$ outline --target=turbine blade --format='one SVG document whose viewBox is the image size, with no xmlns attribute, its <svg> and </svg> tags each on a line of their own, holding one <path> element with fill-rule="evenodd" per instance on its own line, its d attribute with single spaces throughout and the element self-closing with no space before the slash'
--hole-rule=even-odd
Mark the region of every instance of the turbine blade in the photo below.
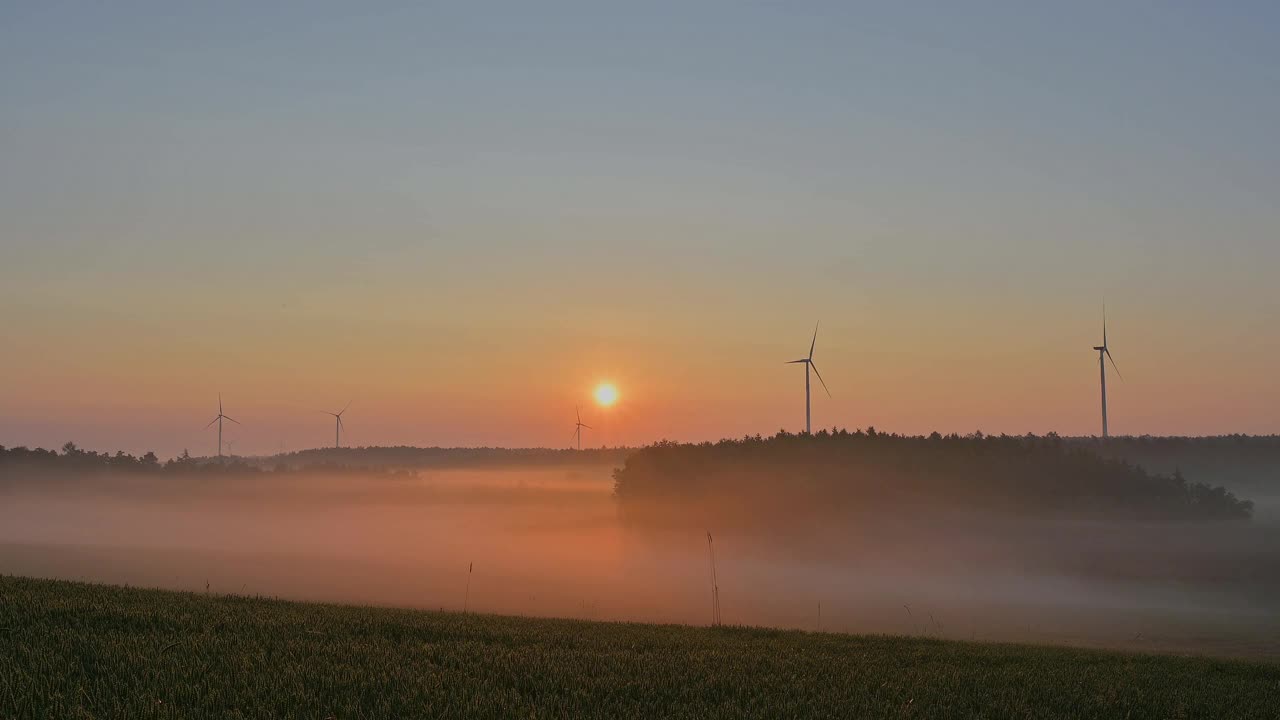
<svg viewBox="0 0 1280 720">
<path fill-rule="evenodd" d="M 349 401 L 338 414 L 339 416 L 344 413 L 345 413 L 348 408 L 349 408 L 353 401 L 354 400 L 349 400 Z"/>
<path fill-rule="evenodd" d="M 215 417 L 212 421 L 203 428 L 207 430 L 208 428 L 213 426 L 220 418 L 221 416 L 217 417 Z"/>
<path fill-rule="evenodd" d="M 1123 377 L 1115 363 L 1113 358 L 1109 350 L 1110 349 L 1104 350 L 1107 357 L 1110 361 L 1118 377 L 1123 381 Z"/>
<path fill-rule="evenodd" d="M 594 429 L 593 427 L 588 425 L 583 424 L 579 426 L 587 429 Z"/>
<path fill-rule="evenodd" d="M 575 409 L 576 417 L 578 425 L 581 425 L 580 408 L 576 406 L 575 405 Z"/>
<path fill-rule="evenodd" d="M 243 424 L 238 421 L 228 416 L 223 415 L 223 418 L 232 422 L 238 425 Z"/>
<path fill-rule="evenodd" d="M 793 364 L 806 363 L 811 361 L 807 359 L 801 359 L 790 361 L 785 362 L 784 364 Z"/>
<path fill-rule="evenodd" d="M 815 364 L 811 362 L 809 364 L 818 378 L 824 389 L 827 393 L 829 397 L 832 397 L 830 392 L 817 369 Z"/>
<path fill-rule="evenodd" d="M 218 395 L 219 401 L 219 414 L 221 415 L 223 412 L 223 405 L 222 400 L 220 392 Z"/>
<path fill-rule="evenodd" d="M 816 347 L 816 337 L 818 329 L 818 323 L 815 323 L 815 328 L 808 357 L 811 360 L 813 356 L 815 345 Z"/>
</svg>

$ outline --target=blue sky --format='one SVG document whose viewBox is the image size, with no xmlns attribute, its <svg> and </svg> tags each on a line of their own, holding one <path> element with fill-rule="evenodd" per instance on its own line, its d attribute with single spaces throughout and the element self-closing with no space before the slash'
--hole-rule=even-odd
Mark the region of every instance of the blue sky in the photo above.
<svg viewBox="0 0 1280 720">
<path fill-rule="evenodd" d="M 832 371 L 849 380 L 827 415 L 848 426 L 1089 432 L 1095 423 L 1088 349 L 1105 295 L 1132 369 L 1129 432 L 1275 432 L 1279 241 L 1280 11 L 1271 3 L 978 3 L 598 3 L 316 4 L 9 4 L 0 10 L 0 316 L 16 349 L 2 360 L 0 430 L 34 444 L 78 417 L 119 407 L 140 393 L 158 396 L 141 411 L 183 413 L 216 386 L 241 384 L 271 394 L 263 353 L 309 363 L 326 340 L 347 337 L 385 353 L 314 362 L 352 377 L 394 377 L 385 354 L 407 353 L 434 373 L 412 379 L 433 402 L 475 379 L 438 357 L 500 335 L 504 354 L 527 354 L 533 367 L 558 365 L 547 345 L 593 353 L 663 398 L 617 440 L 714 436 L 794 424 L 792 378 L 782 375 L 750 404 L 721 386 L 758 377 L 744 355 L 784 353 L 818 316 L 828 323 Z M 511 372 L 487 402 L 519 422 L 421 420 L 411 438 L 395 434 L 419 408 L 392 402 L 390 389 L 351 379 L 336 395 L 385 393 L 386 427 L 368 439 L 539 444 L 557 437 L 528 406 L 553 400 L 521 389 L 538 381 Z M 217 379 L 179 364 L 204 352 L 221 353 Z M 690 366 L 678 371 L 655 360 L 693 343 Z M 106 444 L 126 439 L 92 423 L 74 427 Z M 104 369 L 46 358 L 103 353 Z M 140 419 L 129 433 L 178 442 Z M 947 390 L 915 397 L 921 373 Z M 407 335 L 442 339 L 406 349 L 397 343 Z"/>
</svg>

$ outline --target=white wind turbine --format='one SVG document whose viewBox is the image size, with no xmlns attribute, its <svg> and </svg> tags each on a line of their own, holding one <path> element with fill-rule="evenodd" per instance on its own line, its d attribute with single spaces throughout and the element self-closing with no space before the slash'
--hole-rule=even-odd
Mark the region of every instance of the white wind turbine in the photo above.
<svg viewBox="0 0 1280 720">
<path fill-rule="evenodd" d="M 1104 304 L 1103 313 L 1103 340 L 1101 346 L 1095 346 L 1093 349 L 1099 352 L 1099 363 L 1101 390 L 1102 436 L 1105 439 L 1109 437 L 1106 383 L 1105 361 L 1109 360 L 1118 377 L 1123 380 L 1121 375 L 1108 348 L 1106 326 L 1106 313 Z"/>
<path fill-rule="evenodd" d="M 575 437 L 577 445 L 577 449 L 581 451 L 581 429 L 594 429 L 590 426 L 585 424 L 581 421 L 580 408 L 575 407 L 575 411 L 577 416 L 577 420 L 575 426 Z"/>
<path fill-rule="evenodd" d="M 320 411 L 335 417 L 335 448 L 340 448 L 340 434 L 344 427 L 342 417 L 351 404 L 350 400 L 343 409 L 337 413 L 334 413 L 326 411 Z"/>
<path fill-rule="evenodd" d="M 830 398 L 831 396 L 829 390 L 825 384 L 813 361 L 814 349 L 816 345 L 816 336 L 819 324 L 815 323 L 815 329 L 808 356 L 806 358 L 790 361 L 786 364 L 804 364 L 806 368 L 805 400 L 806 408 L 806 434 L 811 434 L 811 409 L 810 386 L 809 370 L 811 369 L 817 377 Z"/>
<path fill-rule="evenodd" d="M 238 425 L 242 424 L 232 418 L 224 414 L 222 400 L 219 392 L 219 410 L 218 414 L 209 424 L 205 426 L 206 430 L 217 422 L 218 428 L 218 457 L 222 457 L 223 453 L 223 442 L 222 438 L 223 432 L 223 420 L 228 420 Z"/>
</svg>

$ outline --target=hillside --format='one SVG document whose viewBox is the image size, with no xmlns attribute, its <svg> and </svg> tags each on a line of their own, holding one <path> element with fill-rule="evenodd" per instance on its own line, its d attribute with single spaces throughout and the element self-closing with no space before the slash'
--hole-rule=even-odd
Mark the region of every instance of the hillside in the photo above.
<svg viewBox="0 0 1280 720">
<path fill-rule="evenodd" d="M 939 641 L 934 639 L 584 622 L 290 603 L 274 600 L 155 591 L 0 576 L 0 718 L 196 718 L 512 717 L 687 718 L 788 717 L 1115 717 L 1146 718 L 1197 717 L 1274 718 L 1280 711 L 1279 667 L 1267 663 Z"/>
<path fill-rule="evenodd" d="M 1170 437 L 1136 436 L 1114 437 L 1104 440 L 1097 438 L 1074 438 L 1069 441 L 1105 457 L 1124 460 L 1141 466 L 1152 472 L 1167 474 L 1178 472 L 1202 482 L 1225 486 L 1237 492 L 1280 495 L 1280 436 L 1227 435 L 1211 437 Z"/>
<path fill-rule="evenodd" d="M 251 457 L 197 457 L 186 454 L 163 462 L 151 451 L 139 457 L 119 451 L 114 453 L 86 450 L 69 441 L 58 451 L 50 449 L 0 446 L 0 479 L 40 480 L 49 477 L 75 477 L 114 475 L 162 475 L 175 476 L 252 475 L 262 473 L 321 473 L 331 475 L 406 475 L 421 470 L 573 467 L 588 468 L 620 465 L 632 450 L 627 448 L 606 448 L 575 450 L 539 448 L 492 448 L 386 447 L 318 448 L 271 456 Z"/>
<path fill-rule="evenodd" d="M 698 516 L 757 524 L 782 514 L 805 512 L 809 518 L 898 511 L 915 513 L 924 508 L 992 513 L 1008 516 L 1071 516 L 1133 521 L 1215 521 L 1248 519 L 1253 505 L 1220 487 L 1186 480 L 1180 473 L 1154 474 L 1126 460 L 1101 457 L 1090 448 L 1053 436 L 943 436 L 915 437 L 869 431 L 794 434 L 782 432 L 770 438 L 753 437 L 702 444 L 661 443 L 635 451 L 615 474 L 617 496 L 634 517 L 642 517 L 656 506 L 666 513 L 678 505 Z"/>
</svg>

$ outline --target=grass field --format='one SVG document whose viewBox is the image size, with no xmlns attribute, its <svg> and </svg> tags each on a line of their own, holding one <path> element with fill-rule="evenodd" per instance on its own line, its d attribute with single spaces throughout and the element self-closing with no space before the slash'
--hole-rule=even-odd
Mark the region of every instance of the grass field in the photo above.
<svg viewBox="0 0 1280 720">
<path fill-rule="evenodd" d="M 372 718 L 471 717 L 494 718 L 965 717 L 1280 718 L 1280 664 L 877 636 L 855 636 L 737 628 L 718 629 L 537 619 L 294 603 L 276 600 L 144 590 L 0 576 L 0 718 Z"/>
</svg>

